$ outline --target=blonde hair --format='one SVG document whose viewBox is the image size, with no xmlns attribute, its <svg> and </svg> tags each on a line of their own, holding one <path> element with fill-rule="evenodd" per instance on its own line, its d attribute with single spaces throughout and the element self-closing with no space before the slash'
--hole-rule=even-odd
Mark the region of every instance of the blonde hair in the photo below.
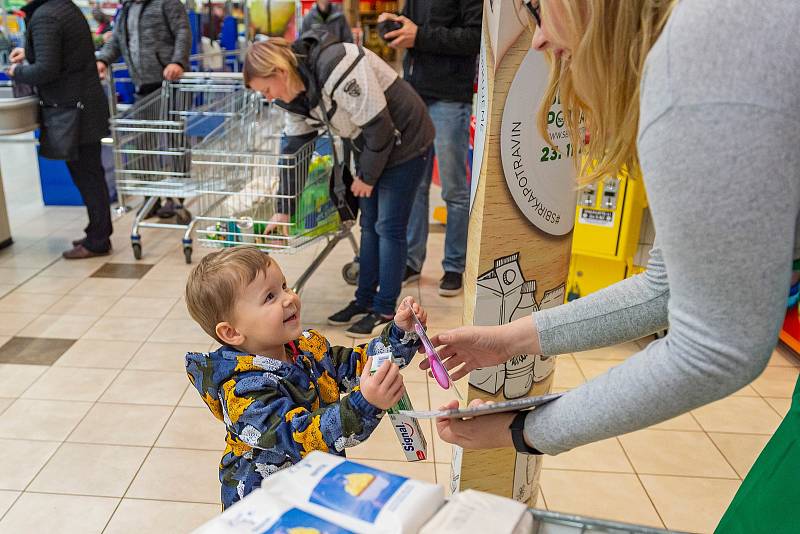
<svg viewBox="0 0 800 534">
<path fill-rule="evenodd" d="M 288 76 L 289 90 L 301 91 L 304 86 L 298 70 L 298 60 L 291 48 L 290 43 L 284 39 L 271 37 L 267 40 L 253 43 L 248 50 L 243 68 L 243 77 L 245 85 L 249 87 L 252 80 L 256 78 L 268 78 L 277 74 L 281 71 L 286 72 Z"/>
<path fill-rule="evenodd" d="M 206 255 L 191 272 L 188 278 L 185 290 L 185 300 L 190 315 L 206 332 L 220 343 L 225 344 L 217 335 L 216 326 L 221 322 L 230 321 L 236 300 L 247 285 L 255 279 L 259 272 L 266 273 L 273 261 L 269 255 L 252 246 L 243 246 L 225 249 Z"/>
<path fill-rule="evenodd" d="M 619 175 L 626 166 L 634 176 L 638 174 L 639 162 L 636 142 L 639 119 L 640 84 L 646 58 L 678 0 L 592 0 L 585 2 L 559 1 L 563 16 L 561 22 L 566 35 L 558 35 L 559 41 L 569 43 L 571 51 L 568 57 L 558 57 L 547 51 L 550 68 L 549 84 L 540 104 L 538 122 L 540 131 L 547 140 L 547 114 L 556 97 L 560 99 L 571 140 L 576 149 L 576 163 L 580 184 L 590 183 L 609 175 Z M 542 18 L 547 25 L 549 0 L 542 2 Z M 589 144 L 583 134 L 584 125 L 589 138 Z"/>
</svg>

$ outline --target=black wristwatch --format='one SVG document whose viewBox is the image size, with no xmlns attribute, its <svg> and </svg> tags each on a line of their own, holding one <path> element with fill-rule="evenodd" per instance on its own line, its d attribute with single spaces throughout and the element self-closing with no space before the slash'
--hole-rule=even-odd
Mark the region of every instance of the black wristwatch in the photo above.
<svg viewBox="0 0 800 534">
<path fill-rule="evenodd" d="M 542 455 L 543 453 L 536 449 L 527 445 L 524 436 L 524 425 L 526 416 L 531 412 L 528 411 L 520 411 L 514 418 L 510 426 L 514 447 L 518 453 L 533 455 Z"/>
</svg>

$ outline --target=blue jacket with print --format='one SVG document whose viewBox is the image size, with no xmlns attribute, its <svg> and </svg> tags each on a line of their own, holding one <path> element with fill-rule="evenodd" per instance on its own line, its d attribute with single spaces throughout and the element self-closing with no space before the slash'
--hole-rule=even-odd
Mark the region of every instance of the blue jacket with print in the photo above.
<svg viewBox="0 0 800 534">
<path fill-rule="evenodd" d="M 414 356 L 419 345 L 417 336 L 403 331 L 392 322 L 385 327 L 381 335 L 367 344 L 354 347 L 332 347 L 323 335 L 313 330 L 305 331 L 299 340 L 287 346 L 287 354 L 294 356 L 294 363 L 289 364 L 269 357 L 247 354 L 227 346 L 210 353 L 187 353 L 186 366 L 189 378 L 215 417 L 226 424 L 226 447 L 220 465 L 222 508 L 227 508 L 261 485 L 262 480 L 277 471 L 298 462 L 311 451 L 318 450 L 344 456 L 344 449 L 359 444 L 368 437 L 377 426 L 384 412 L 370 404 L 359 390 L 359 378 L 369 356 L 391 350 L 396 362 L 406 366 Z"/>
</svg>

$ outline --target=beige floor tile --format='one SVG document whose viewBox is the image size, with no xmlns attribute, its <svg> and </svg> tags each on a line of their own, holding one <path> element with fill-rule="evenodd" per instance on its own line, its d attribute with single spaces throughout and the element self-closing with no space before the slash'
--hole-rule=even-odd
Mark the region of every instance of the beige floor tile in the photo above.
<svg viewBox="0 0 800 534">
<path fill-rule="evenodd" d="M 405 462 L 406 458 L 389 416 L 385 416 L 370 437 L 361 444 L 347 450 L 347 457 L 355 460 L 362 459 L 387 460 Z M 423 461 L 429 463 L 434 461 L 431 444 L 432 430 L 431 421 L 419 421 L 428 445 L 428 458 Z"/>
<path fill-rule="evenodd" d="M 206 352 L 208 349 L 208 345 L 204 343 L 197 344 L 191 343 L 171 343 L 147 342 L 142 344 L 128 364 L 126 369 L 141 370 L 151 370 L 180 372 L 185 373 L 185 356 L 187 352 Z"/>
<path fill-rule="evenodd" d="M 606 360 L 619 361 L 624 360 L 642 350 L 636 342 L 630 342 L 617 345 L 575 353 L 576 359 L 580 362 L 591 359 L 596 360 Z"/>
<path fill-rule="evenodd" d="M 106 313 L 119 298 L 115 296 L 108 297 L 96 296 L 66 295 L 49 308 L 46 313 L 60 315 L 77 315 L 99 317 Z"/>
<path fill-rule="evenodd" d="M 0 439 L 0 488 L 8 490 L 24 490 L 61 444 L 55 441 L 34 441 L 26 439 L 11 440 L 7 439 Z"/>
<path fill-rule="evenodd" d="M 172 307 L 166 317 L 168 319 L 192 320 L 185 303 L 184 299 L 180 298 Z"/>
<path fill-rule="evenodd" d="M 131 359 L 141 343 L 137 341 L 120 341 L 85 339 L 80 339 L 55 362 L 54 366 L 61 367 L 81 367 L 107 369 L 123 369 Z"/>
<path fill-rule="evenodd" d="M 730 395 L 736 397 L 760 397 L 759 393 L 750 385 L 747 385 Z"/>
<path fill-rule="evenodd" d="M 633 473 L 634 471 L 623 449 L 616 438 L 612 438 L 585 445 L 555 456 L 545 456 L 543 466 L 548 469 L 556 469 L 582 471 L 598 471 L 628 473 Z"/>
<path fill-rule="evenodd" d="M 84 335 L 97 320 L 97 317 L 72 315 L 53 315 L 45 314 L 38 317 L 31 322 L 22 330 L 17 334 L 23 337 L 31 337 L 65 339 L 77 339 Z"/>
<path fill-rule="evenodd" d="M 658 424 L 651 426 L 650 429 L 665 430 L 694 431 L 701 431 L 702 429 L 690 412 Z"/>
<path fill-rule="evenodd" d="M 99 402 L 175 406 L 185 390 L 187 381 L 186 373 L 150 371 L 123 370 L 102 396 Z"/>
<path fill-rule="evenodd" d="M 38 269 L 21 268 L 13 267 L 0 267 L 0 280 L 3 284 L 16 285 L 23 284 L 27 281 L 32 278 L 40 272 Z"/>
<path fill-rule="evenodd" d="M 103 533 L 106 534 L 173 533 L 190 532 L 220 514 L 220 506 L 216 504 L 182 503 L 176 502 L 130 499 L 123 499 Z"/>
<path fill-rule="evenodd" d="M 220 452 L 224 450 L 225 444 L 224 440 L 226 431 L 224 423 L 216 419 L 207 407 L 199 408 L 177 407 L 161 433 L 156 444 L 157 447 L 165 447 L 191 449 L 200 449 L 211 450 Z"/>
<path fill-rule="evenodd" d="M 800 366 L 800 357 L 792 350 L 780 343 L 779 343 L 773 352 L 772 356 L 768 364 L 769 366 L 780 367 L 795 367 Z"/>
<path fill-rule="evenodd" d="M 791 398 L 796 386 L 800 369 L 793 367 L 767 367 L 764 371 L 751 385 L 759 394 L 765 397 L 786 398 Z"/>
<path fill-rule="evenodd" d="M 0 523 L 0 533 L 16 534 L 24 532 L 35 532 L 67 534 L 88 534 L 101 532 L 117 506 L 119 499 L 113 498 L 31 493 L 23 493 Z"/>
<path fill-rule="evenodd" d="M 182 407 L 192 407 L 208 409 L 208 408 L 202 400 L 199 394 L 195 388 L 191 385 L 189 385 L 183 395 L 178 405 Z"/>
<path fill-rule="evenodd" d="M 128 491 L 126 497 L 216 504 L 220 504 L 220 483 L 218 477 L 218 467 L 221 456 L 220 451 L 207 451 L 172 449 L 153 448 Z"/>
<path fill-rule="evenodd" d="M 67 441 L 72 442 L 115 445 L 144 446 L 152 446 L 167 422 L 172 412 L 172 407 L 166 406 L 139 406 L 127 404 L 118 404 L 96 403 L 85 417 L 70 435 Z"/>
<path fill-rule="evenodd" d="M 68 277 L 85 278 L 89 276 L 108 260 L 107 256 L 87 262 L 83 260 L 77 262 L 73 261 L 61 260 L 57 261 L 53 265 L 42 271 L 42 275 L 50 277 Z"/>
<path fill-rule="evenodd" d="M 0 299 L 0 312 L 4 313 L 23 314 L 39 314 L 43 312 L 61 298 L 61 295 L 43 294 L 37 295 L 35 298 L 28 294 L 15 291 Z"/>
<path fill-rule="evenodd" d="M 43 269 L 57 259 L 58 254 L 33 251 L 33 252 L 24 251 L 7 258 L 0 259 L 0 267 L 11 268 L 20 268 Z"/>
<path fill-rule="evenodd" d="M 764 400 L 768 402 L 773 409 L 776 410 L 780 417 L 783 419 L 791 407 L 792 399 L 786 398 L 773 398 L 765 397 Z"/>
<path fill-rule="evenodd" d="M 429 380 L 427 373 L 419 368 L 419 363 L 424 360 L 420 354 L 419 356 L 415 356 L 411 363 L 402 369 L 400 370 L 405 382 L 414 383 L 422 383 L 427 384 Z"/>
<path fill-rule="evenodd" d="M 176 298 L 150 298 L 123 296 L 106 314 L 106 316 L 113 317 L 163 318 L 167 315 L 172 307 L 176 302 Z"/>
<path fill-rule="evenodd" d="M 435 461 L 439 463 L 445 463 L 449 464 L 451 462 L 453 453 L 453 445 L 442 440 L 435 429 L 434 423 L 432 423 L 431 439 L 428 440 L 429 444 L 429 452 L 432 444 Z"/>
<path fill-rule="evenodd" d="M 45 366 L 35 365 L 0 364 L 0 397 L 7 397 L 11 398 L 18 397 L 49 368 Z"/>
<path fill-rule="evenodd" d="M 185 283 L 189 274 L 198 262 L 193 262 L 193 264 L 171 265 L 162 261 L 155 265 L 142 279 L 145 280 L 161 280 Z"/>
<path fill-rule="evenodd" d="M 9 438 L 18 438 L 36 440 L 50 440 L 59 441 L 64 440 L 75 427 L 91 407 L 91 403 L 74 401 L 69 402 L 41 400 L 19 399 L 7 409 L 0 417 L 0 437 Z"/>
<path fill-rule="evenodd" d="M 176 299 L 182 296 L 185 290 L 185 284 L 172 280 L 147 280 L 141 279 L 127 292 L 127 296 L 138 297 L 151 297 L 166 298 L 171 297 Z"/>
<path fill-rule="evenodd" d="M 706 406 L 696 409 L 692 413 L 705 431 L 712 432 L 753 433 L 760 434 L 772 434 L 780 423 L 781 419 L 764 399 L 752 397 L 729 397 Z"/>
<path fill-rule="evenodd" d="M 5 490 L 0 490 L 0 518 L 9 509 L 21 493 L 22 492 L 17 491 Z"/>
<path fill-rule="evenodd" d="M 111 497 L 122 497 L 148 452 L 149 448 L 139 447 L 71 443 L 64 443 L 32 482 L 29 491 L 66 494 L 93 495 Z"/>
<path fill-rule="evenodd" d="M 593 360 L 581 358 L 580 353 L 577 353 L 575 358 L 578 365 L 586 379 L 590 380 L 606 373 L 610 369 L 616 366 L 623 362 L 616 360 Z"/>
<path fill-rule="evenodd" d="M 740 480 L 733 480 L 642 475 L 641 480 L 668 529 L 708 533 L 712 532 L 734 495 L 740 484 Z"/>
<path fill-rule="evenodd" d="M 451 467 L 450 463 L 436 463 L 435 466 L 436 483 L 443 487 L 445 491 L 445 496 L 449 496 L 451 493 Z"/>
<path fill-rule="evenodd" d="M 48 277 L 39 275 L 19 287 L 17 291 L 21 293 L 40 294 L 48 294 L 65 295 L 82 281 L 84 278 Z"/>
<path fill-rule="evenodd" d="M 155 330 L 159 323 L 159 319 L 130 318 L 112 317 L 102 317 L 82 336 L 88 339 L 99 339 L 129 341 L 145 341 L 150 334 Z"/>
<path fill-rule="evenodd" d="M 464 305 L 464 300 L 463 293 L 457 296 L 451 297 L 442 296 L 438 294 L 438 279 L 431 284 L 420 283 L 420 295 L 419 300 L 422 305 L 426 307 L 449 308 L 456 311 L 463 311 Z"/>
<path fill-rule="evenodd" d="M 17 334 L 38 317 L 38 314 L 26 313 L 14 313 L 0 312 L 0 335 L 7 336 L 13 336 Z"/>
<path fill-rule="evenodd" d="M 96 401 L 112 382 L 119 372 L 118 370 L 64 367 L 52 367 L 31 386 L 21 397 L 27 399 L 78 401 Z"/>
<path fill-rule="evenodd" d="M 660 519 L 636 475 L 630 474 L 581 472 L 543 469 L 541 475 L 540 482 L 542 493 L 550 510 L 598 518 L 629 522 L 642 525 L 664 527 Z"/>
<path fill-rule="evenodd" d="M 665 431 L 661 430 L 643 430 L 621 436 L 619 439 L 637 473 L 686 476 L 729 478 L 736 478 L 736 474 L 711 440 L 705 433 L 699 432 Z"/>
<path fill-rule="evenodd" d="M 554 374 L 553 383 L 552 387 L 557 388 L 566 388 L 570 389 L 579 386 L 585 382 L 584 377 L 573 356 L 569 354 L 556 356 L 556 366 Z"/>
<path fill-rule="evenodd" d="M 9 406 L 17 399 L 11 398 L 4 398 L 0 397 L 0 414 L 2 414 L 8 406 Z"/>
<path fill-rule="evenodd" d="M 110 297 L 115 296 L 120 297 L 133 287 L 137 280 L 127 279 L 95 278 L 86 278 L 69 293 L 73 295 Z"/>
<path fill-rule="evenodd" d="M 423 462 L 391 461 L 368 459 L 359 459 L 355 462 L 365 465 L 391 473 L 436 484 L 435 463 Z"/>
<path fill-rule="evenodd" d="M 213 340 L 196 322 L 189 320 L 163 320 L 161 323 L 150 336 L 148 340 L 156 342 L 177 343 L 207 343 Z"/>
<path fill-rule="evenodd" d="M 10 293 L 18 287 L 17 285 L 0 284 L 0 299 Z"/>
<path fill-rule="evenodd" d="M 744 478 L 770 438 L 770 436 L 764 435 L 740 434 L 709 433 L 710 437 L 737 472 L 740 477 Z"/>
<path fill-rule="evenodd" d="M 446 329 L 452 329 L 462 326 L 463 322 L 463 311 L 452 307 L 440 307 L 432 305 L 424 307 L 428 314 L 427 327 L 431 328 Z"/>
</svg>

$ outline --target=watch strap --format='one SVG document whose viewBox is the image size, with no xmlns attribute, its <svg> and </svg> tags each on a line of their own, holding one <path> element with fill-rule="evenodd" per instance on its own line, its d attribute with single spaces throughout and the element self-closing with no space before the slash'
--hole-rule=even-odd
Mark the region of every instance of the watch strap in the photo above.
<svg viewBox="0 0 800 534">
<path fill-rule="evenodd" d="M 524 437 L 524 426 L 525 420 L 530 411 L 520 411 L 514 418 L 510 426 L 509 427 L 511 431 L 513 444 L 516 451 L 523 454 L 536 455 L 542 455 L 543 453 L 527 444 Z"/>
</svg>

